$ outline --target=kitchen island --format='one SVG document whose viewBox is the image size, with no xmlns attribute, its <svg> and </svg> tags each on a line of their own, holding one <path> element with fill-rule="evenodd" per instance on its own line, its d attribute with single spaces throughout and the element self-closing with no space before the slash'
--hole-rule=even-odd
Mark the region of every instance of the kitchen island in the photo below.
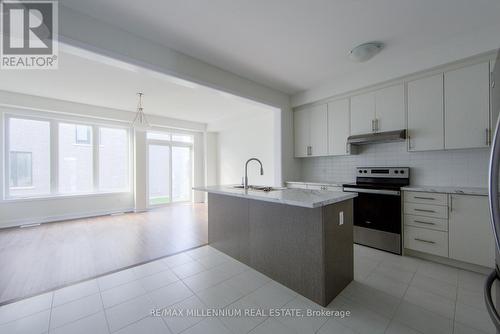
<svg viewBox="0 0 500 334">
<path fill-rule="evenodd" d="M 328 305 L 334 297 L 353 280 L 353 198 L 358 195 L 352 193 L 299 189 L 280 189 L 267 192 L 256 190 L 237 189 L 230 186 L 193 187 L 194 190 L 208 192 L 208 241 L 211 246 L 255 269 L 313 301 L 323 306 Z"/>
</svg>

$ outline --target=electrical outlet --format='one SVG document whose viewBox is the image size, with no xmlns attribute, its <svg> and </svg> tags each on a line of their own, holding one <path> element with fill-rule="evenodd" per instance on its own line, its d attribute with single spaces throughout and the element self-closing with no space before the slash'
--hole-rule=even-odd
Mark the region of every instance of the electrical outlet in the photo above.
<svg viewBox="0 0 500 334">
<path fill-rule="evenodd" d="M 339 213 L 339 225 L 343 225 L 344 223 L 344 213 L 345 212 L 341 211 Z"/>
</svg>

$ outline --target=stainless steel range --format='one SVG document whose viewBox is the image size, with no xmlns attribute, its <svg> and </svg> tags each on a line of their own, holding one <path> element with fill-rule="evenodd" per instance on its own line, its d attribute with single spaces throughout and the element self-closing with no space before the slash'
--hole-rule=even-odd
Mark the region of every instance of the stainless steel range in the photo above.
<svg viewBox="0 0 500 334">
<path fill-rule="evenodd" d="M 401 236 L 402 225 L 401 202 L 401 187 L 409 185 L 409 173 L 410 171 L 408 167 L 358 167 L 356 170 L 356 183 L 343 185 L 343 190 L 347 192 L 355 192 L 359 194 L 354 200 L 354 242 L 360 244 L 398 254 L 401 254 L 402 239 Z"/>
</svg>

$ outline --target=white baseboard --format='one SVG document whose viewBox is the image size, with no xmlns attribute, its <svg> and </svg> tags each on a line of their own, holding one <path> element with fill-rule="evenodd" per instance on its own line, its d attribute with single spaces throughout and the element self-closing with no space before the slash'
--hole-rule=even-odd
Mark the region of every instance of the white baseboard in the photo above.
<svg viewBox="0 0 500 334">
<path fill-rule="evenodd" d="M 415 257 L 435 262 L 458 268 L 483 274 L 488 274 L 494 269 L 474 264 L 464 262 L 448 258 L 438 256 L 417 251 L 404 248 L 403 254 L 406 255 Z"/>
<path fill-rule="evenodd" d="M 113 214 L 124 212 L 132 212 L 136 211 L 132 208 L 125 208 L 121 209 L 89 212 L 74 214 L 59 215 L 33 218 L 11 220 L 9 221 L 0 221 L 0 229 L 18 227 L 22 225 L 41 224 L 53 222 L 57 222 L 61 221 L 77 219 L 94 217 Z"/>
</svg>

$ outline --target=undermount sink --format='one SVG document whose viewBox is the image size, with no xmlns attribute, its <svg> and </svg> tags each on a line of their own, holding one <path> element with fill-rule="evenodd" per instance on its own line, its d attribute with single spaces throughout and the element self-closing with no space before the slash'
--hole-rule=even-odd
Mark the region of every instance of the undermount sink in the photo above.
<svg viewBox="0 0 500 334">
<path fill-rule="evenodd" d="M 248 190 L 260 191 L 267 192 L 286 189 L 284 188 L 275 187 L 265 186 L 254 186 L 250 185 L 248 188 Z M 230 187 L 238 189 L 244 189 L 244 186 L 242 185 L 235 185 Z"/>
</svg>

